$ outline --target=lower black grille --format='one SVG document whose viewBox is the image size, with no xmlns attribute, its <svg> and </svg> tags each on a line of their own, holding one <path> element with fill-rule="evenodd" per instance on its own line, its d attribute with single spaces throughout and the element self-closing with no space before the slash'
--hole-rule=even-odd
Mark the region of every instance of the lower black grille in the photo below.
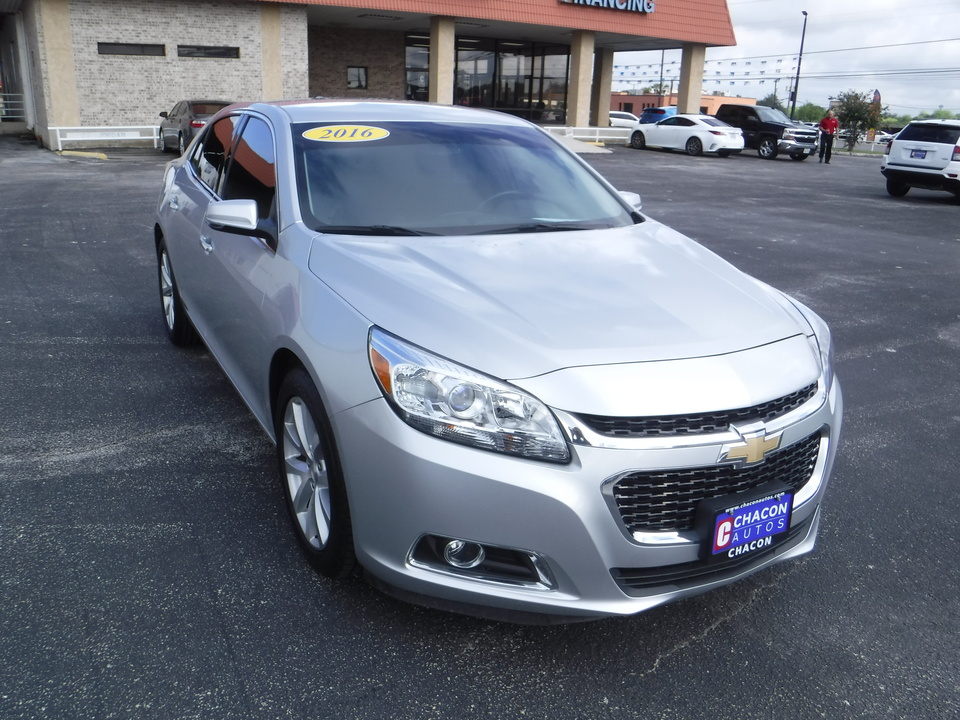
<svg viewBox="0 0 960 720">
<path fill-rule="evenodd" d="M 621 589 L 629 595 L 642 593 L 646 590 L 672 585 L 682 589 L 732 577 L 749 567 L 789 549 L 798 541 L 807 535 L 812 522 L 812 518 L 790 529 L 786 539 L 769 549 L 741 556 L 735 559 L 720 563 L 699 560 L 673 565 L 648 568 L 613 568 L 611 574 Z"/>
<path fill-rule="evenodd" d="M 696 507 L 702 500 L 748 490 L 772 480 L 783 482 L 795 492 L 810 480 L 818 455 L 821 437 L 819 431 L 799 442 L 770 454 L 760 464 L 744 467 L 721 465 L 690 469 L 631 473 L 618 480 L 613 487 L 613 494 L 622 519 L 629 532 L 676 532 L 693 530 Z"/>
</svg>

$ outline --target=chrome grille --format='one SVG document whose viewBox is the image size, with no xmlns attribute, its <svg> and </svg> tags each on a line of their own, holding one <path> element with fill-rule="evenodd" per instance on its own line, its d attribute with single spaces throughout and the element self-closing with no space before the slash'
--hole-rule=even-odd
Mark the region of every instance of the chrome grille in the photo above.
<svg viewBox="0 0 960 720">
<path fill-rule="evenodd" d="M 748 490 L 772 480 L 783 482 L 795 492 L 810 480 L 818 455 L 821 437 L 819 431 L 799 442 L 770 454 L 759 464 L 745 467 L 722 465 L 690 469 L 631 473 L 621 478 L 614 484 L 613 495 L 623 521 L 629 532 L 676 532 L 693 530 L 696 507 L 702 500 Z"/>
<path fill-rule="evenodd" d="M 818 386 L 816 382 L 780 398 L 749 407 L 726 411 L 655 417 L 609 417 L 593 415 L 576 415 L 581 422 L 595 432 L 609 437 L 633 438 L 716 433 L 724 432 L 733 424 L 746 424 L 757 421 L 768 422 L 797 408 L 815 396 Z"/>
</svg>

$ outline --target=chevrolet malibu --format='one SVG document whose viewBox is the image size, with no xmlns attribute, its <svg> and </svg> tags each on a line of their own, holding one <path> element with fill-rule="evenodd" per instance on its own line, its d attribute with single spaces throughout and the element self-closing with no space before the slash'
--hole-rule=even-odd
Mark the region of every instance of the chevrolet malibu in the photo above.
<svg viewBox="0 0 960 720">
<path fill-rule="evenodd" d="M 163 316 L 169 339 L 178 346 L 203 341 L 272 440 L 293 530 L 308 561 L 326 577 L 343 577 L 359 566 L 374 585 L 397 597 L 430 606 L 524 623 L 632 614 L 718 587 L 812 550 L 841 427 L 842 399 L 831 361 L 831 332 L 806 306 L 739 271 L 701 246 L 642 213 L 637 195 L 617 190 L 537 126 L 504 114 L 415 103 L 307 101 L 227 107 L 207 125 L 183 156 L 166 166 L 154 233 Z"/>
</svg>

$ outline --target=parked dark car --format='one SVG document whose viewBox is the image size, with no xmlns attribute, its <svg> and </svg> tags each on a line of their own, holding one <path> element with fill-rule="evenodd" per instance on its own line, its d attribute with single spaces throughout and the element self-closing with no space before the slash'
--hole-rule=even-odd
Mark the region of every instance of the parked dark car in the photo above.
<svg viewBox="0 0 960 720">
<path fill-rule="evenodd" d="M 759 157 L 766 159 L 773 159 L 780 153 L 788 154 L 792 160 L 802 161 L 818 150 L 818 131 L 802 123 L 792 121 L 781 111 L 770 107 L 733 104 L 723 104 L 717 109 L 716 117 L 726 123 L 742 130 L 746 147 L 757 150 Z"/>
<path fill-rule="evenodd" d="M 192 139 L 206 124 L 210 117 L 231 103 L 226 101 L 214 100 L 185 100 L 177 103 L 171 111 L 158 113 L 162 119 L 159 129 L 159 144 L 162 152 L 166 152 L 176 150 L 182 155 Z"/>
</svg>

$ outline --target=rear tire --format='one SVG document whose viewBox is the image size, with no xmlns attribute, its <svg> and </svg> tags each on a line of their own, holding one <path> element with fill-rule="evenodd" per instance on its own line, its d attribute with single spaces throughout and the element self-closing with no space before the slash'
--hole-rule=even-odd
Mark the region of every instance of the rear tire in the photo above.
<svg viewBox="0 0 960 720">
<path fill-rule="evenodd" d="M 637 149 L 645 149 L 646 145 L 645 138 L 642 132 L 636 131 L 631 135 L 631 139 L 630 143 L 632 148 Z"/>
<path fill-rule="evenodd" d="M 287 375 L 277 396 L 275 427 L 280 478 L 292 524 L 300 547 L 315 570 L 326 577 L 341 578 L 350 574 L 356 565 L 349 506 L 334 439 L 320 395 L 306 370 L 297 367 Z"/>
<path fill-rule="evenodd" d="M 185 138 L 181 132 L 178 136 L 178 149 L 180 156 L 184 155 L 186 150 L 187 144 Z"/>
<path fill-rule="evenodd" d="M 758 154 L 761 159 L 772 159 L 776 158 L 779 152 L 778 145 L 776 139 L 767 137 L 762 139 L 758 147 Z"/>
<path fill-rule="evenodd" d="M 701 141 L 695 137 L 690 137 L 685 145 L 685 149 L 688 155 L 695 156 L 703 155 L 703 146 Z"/>
<path fill-rule="evenodd" d="M 185 347 L 196 345 L 200 339 L 183 307 L 165 242 L 161 240 L 157 247 L 158 269 L 158 275 L 162 307 L 165 326 L 170 341 L 176 346 Z"/>
<path fill-rule="evenodd" d="M 895 197 L 904 197 L 909 191 L 910 187 L 903 182 L 888 178 L 886 181 L 886 188 L 889 195 Z"/>
<path fill-rule="evenodd" d="M 722 158 L 726 158 L 730 156 L 731 155 L 731 151 L 727 150 L 719 150 L 718 152 L 717 150 L 717 155 Z"/>
<path fill-rule="evenodd" d="M 791 159 L 797 161 L 802 161 L 807 159 L 808 155 L 805 153 L 795 153 L 790 155 Z"/>
</svg>

